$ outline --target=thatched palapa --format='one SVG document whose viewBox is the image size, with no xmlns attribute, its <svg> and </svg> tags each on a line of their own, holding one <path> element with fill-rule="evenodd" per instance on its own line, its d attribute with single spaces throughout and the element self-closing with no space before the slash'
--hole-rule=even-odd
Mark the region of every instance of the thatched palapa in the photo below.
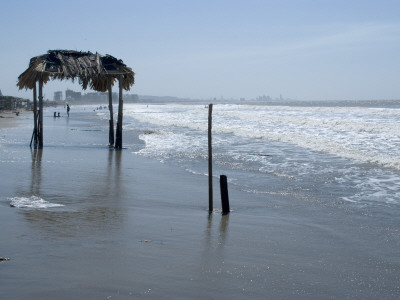
<svg viewBox="0 0 400 300">
<path fill-rule="evenodd" d="M 101 92 L 109 91 L 110 127 L 109 140 L 110 146 L 114 144 L 114 122 L 113 117 L 112 94 L 111 90 L 116 80 L 119 82 L 119 101 L 115 148 L 122 149 L 122 121 L 123 109 L 122 90 L 124 89 L 128 91 L 134 83 L 134 73 L 131 68 L 127 67 L 123 62 L 110 55 L 101 56 L 97 53 L 73 51 L 74 50 L 49 50 L 46 54 L 31 58 L 28 69 L 19 76 L 17 86 L 21 89 L 32 89 L 34 102 L 34 129 L 31 144 L 33 139 L 35 147 L 43 148 L 43 101 L 42 86 L 50 80 L 59 79 L 59 80 L 70 79 L 73 81 L 77 78 L 83 89 L 87 89 L 88 85 L 93 90 Z M 36 87 L 37 83 L 39 87 L 39 107 L 37 107 Z"/>
<path fill-rule="evenodd" d="M 43 83 L 47 83 L 50 79 L 58 79 L 60 80 L 69 79 L 73 80 L 78 79 L 83 89 L 87 89 L 88 85 L 92 90 L 103 92 L 107 91 L 109 82 L 113 85 L 116 80 L 118 80 L 120 75 L 123 75 L 123 89 L 128 91 L 134 83 L 134 73 L 131 68 L 127 67 L 123 62 L 110 55 L 101 56 L 100 54 L 96 53 L 67 50 L 50 50 L 45 54 L 31 58 L 28 69 L 19 76 L 17 86 L 21 89 L 33 89 L 36 83 L 41 79 Z"/>
</svg>

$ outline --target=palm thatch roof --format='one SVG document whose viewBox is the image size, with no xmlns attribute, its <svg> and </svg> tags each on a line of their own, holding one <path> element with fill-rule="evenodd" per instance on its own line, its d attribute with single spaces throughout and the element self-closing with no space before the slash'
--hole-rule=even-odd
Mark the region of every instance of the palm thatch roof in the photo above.
<svg viewBox="0 0 400 300">
<path fill-rule="evenodd" d="M 74 50 L 50 50 L 45 54 L 31 58 L 28 69 L 19 76 L 17 86 L 21 89 L 33 89 L 40 78 L 44 84 L 51 80 L 58 79 L 62 80 L 67 79 L 73 80 L 78 79 L 83 89 L 87 89 L 88 85 L 92 90 L 103 92 L 107 91 L 110 82 L 112 86 L 119 78 L 123 74 L 123 89 L 129 90 L 134 83 L 134 73 L 131 68 L 127 67 L 123 62 L 110 55 L 101 56 L 97 53 L 73 51 Z"/>
</svg>

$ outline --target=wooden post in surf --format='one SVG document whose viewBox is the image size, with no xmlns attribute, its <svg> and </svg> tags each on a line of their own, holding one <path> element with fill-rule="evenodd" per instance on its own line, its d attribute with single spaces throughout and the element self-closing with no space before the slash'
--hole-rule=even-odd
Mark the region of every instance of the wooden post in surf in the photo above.
<svg viewBox="0 0 400 300">
<path fill-rule="evenodd" d="M 112 95 L 112 90 L 111 79 L 109 79 L 108 84 L 109 103 L 110 118 L 109 123 L 109 145 L 112 146 L 114 145 L 114 125 L 113 114 Z"/>
<path fill-rule="evenodd" d="M 208 174 L 209 197 L 209 212 L 211 213 L 213 210 L 213 192 L 212 171 L 212 112 L 213 104 L 209 104 L 208 117 Z"/>
<path fill-rule="evenodd" d="M 43 85 L 43 81 L 41 77 L 39 80 L 39 120 L 38 124 L 39 138 L 39 147 L 40 149 L 43 148 L 43 95 L 42 91 Z"/>
<path fill-rule="evenodd" d="M 122 97 L 123 81 L 123 75 L 121 74 L 119 78 L 119 98 L 118 117 L 117 126 L 116 139 L 115 148 L 118 149 L 122 149 L 122 130 L 123 110 L 123 101 Z"/>
<path fill-rule="evenodd" d="M 33 105 L 34 123 L 33 138 L 34 144 L 34 148 L 37 148 L 38 138 L 38 127 L 37 120 L 38 122 L 37 109 L 37 87 L 36 82 L 33 89 Z"/>
<path fill-rule="evenodd" d="M 225 175 L 220 175 L 220 184 L 221 198 L 222 210 L 222 214 L 225 215 L 230 213 L 229 198 L 228 193 L 227 176 Z"/>
</svg>

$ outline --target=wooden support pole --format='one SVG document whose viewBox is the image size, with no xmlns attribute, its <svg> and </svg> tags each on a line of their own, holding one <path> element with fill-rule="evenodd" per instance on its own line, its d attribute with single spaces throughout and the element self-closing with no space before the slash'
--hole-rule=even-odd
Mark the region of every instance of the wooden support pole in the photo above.
<svg viewBox="0 0 400 300">
<path fill-rule="evenodd" d="M 231 213 L 230 212 L 229 197 L 228 193 L 227 176 L 225 175 L 220 175 L 220 187 L 221 195 L 222 213 L 223 215 Z"/>
<path fill-rule="evenodd" d="M 109 125 L 109 145 L 112 146 L 114 145 L 114 126 L 113 113 L 112 94 L 112 90 L 111 79 L 109 79 L 108 85 L 109 103 L 110 118 Z"/>
<path fill-rule="evenodd" d="M 213 210 L 213 192 L 212 163 L 212 112 L 213 104 L 209 104 L 208 117 L 208 174 L 209 197 L 209 212 L 211 213 Z"/>
<path fill-rule="evenodd" d="M 123 75 L 121 74 L 119 78 L 119 98 L 118 117 L 117 126 L 116 139 L 115 148 L 118 149 L 122 149 L 122 131 L 123 111 L 123 101 L 122 97 L 123 83 Z"/>
<path fill-rule="evenodd" d="M 31 147 L 32 145 L 32 141 L 33 139 L 34 147 L 35 148 L 37 148 L 38 138 L 38 127 L 37 120 L 38 122 L 37 109 L 37 93 L 36 82 L 35 85 L 33 89 L 33 108 L 34 122 L 34 126 L 33 133 L 31 141 Z"/>
<path fill-rule="evenodd" d="M 38 129 L 39 133 L 38 137 L 39 139 L 39 147 L 40 149 L 43 148 L 43 95 L 42 91 L 43 85 L 43 81 L 41 77 L 39 80 L 39 114 Z"/>
</svg>

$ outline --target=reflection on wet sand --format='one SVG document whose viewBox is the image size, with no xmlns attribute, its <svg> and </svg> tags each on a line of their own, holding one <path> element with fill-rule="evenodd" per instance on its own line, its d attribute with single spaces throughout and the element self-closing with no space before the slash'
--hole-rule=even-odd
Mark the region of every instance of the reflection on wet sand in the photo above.
<svg viewBox="0 0 400 300">
<path fill-rule="evenodd" d="M 106 187 L 108 191 L 114 193 L 110 196 L 116 200 L 118 200 L 120 195 L 123 191 L 121 188 L 121 166 L 122 152 L 124 151 L 110 149 L 108 157 L 108 164 L 107 173 L 108 171 L 107 178 L 108 178 Z M 115 161 L 114 163 L 113 161 L 113 156 Z M 114 187 L 111 186 L 114 185 Z"/>
<path fill-rule="evenodd" d="M 31 172 L 31 190 L 30 188 L 31 195 L 39 195 L 40 193 L 41 179 L 41 171 L 42 157 L 43 151 L 42 149 L 38 149 L 34 148 L 36 149 L 31 150 L 32 161 Z"/>
<path fill-rule="evenodd" d="M 229 222 L 229 218 L 230 214 L 222 214 L 220 219 L 219 228 L 219 236 L 221 243 L 218 244 L 223 244 L 226 238 L 227 231 Z M 209 213 L 208 215 L 208 219 L 206 231 L 206 235 L 208 240 L 212 239 L 211 238 L 211 231 L 214 213 Z"/>
<path fill-rule="evenodd" d="M 214 213 L 210 213 L 207 220 L 207 224 L 205 232 L 205 239 L 204 246 L 198 266 L 199 266 L 199 273 L 208 278 L 214 278 L 216 281 L 218 274 L 220 274 L 223 267 L 227 251 L 230 251 L 224 246 L 226 245 L 228 228 L 229 219 L 229 215 L 221 215 L 217 234 L 213 234 L 213 228 L 212 224 L 215 217 Z"/>
<path fill-rule="evenodd" d="M 220 232 L 219 238 L 220 236 L 219 243 L 220 245 L 224 246 L 226 241 L 227 235 L 227 231 L 229 222 L 229 218 L 230 214 L 225 214 L 227 215 L 222 215 L 220 221 L 219 234 Z"/>
<path fill-rule="evenodd" d="M 212 225 L 214 216 L 213 212 L 208 216 L 206 229 L 205 234 L 205 249 L 203 255 L 203 259 L 212 263 L 215 261 L 208 259 L 211 257 L 215 257 L 215 254 L 219 254 L 226 244 L 228 228 L 229 220 L 229 214 L 225 215 L 221 215 L 220 220 L 219 227 L 219 231 L 217 236 L 213 236 L 212 229 Z M 218 258 L 221 255 L 217 255 Z M 217 251 L 216 253 L 212 252 Z"/>
<path fill-rule="evenodd" d="M 120 197 L 124 192 L 124 186 L 121 182 L 121 165 L 122 151 L 110 150 L 103 162 L 103 169 L 100 161 L 94 161 L 96 171 L 94 175 L 90 164 L 72 167 L 67 170 L 62 163 L 56 171 L 53 165 L 43 166 L 49 159 L 42 161 L 43 149 L 34 149 L 32 153 L 31 184 L 27 197 L 36 196 L 49 202 L 64 205 L 56 208 L 35 208 L 21 209 L 26 219 L 39 234 L 47 238 L 68 237 L 83 237 L 114 230 L 120 228 L 125 214 L 118 204 Z M 68 181 L 76 181 L 81 181 L 80 185 L 75 184 L 71 185 L 75 189 L 70 189 Z M 56 175 L 62 178 L 65 177 L 65 181 L 53 180 Z M 71 169 L 77 174 L 69 173 Z M 55 175 L 55 171 L 61 173 Z"/>
</svg>

